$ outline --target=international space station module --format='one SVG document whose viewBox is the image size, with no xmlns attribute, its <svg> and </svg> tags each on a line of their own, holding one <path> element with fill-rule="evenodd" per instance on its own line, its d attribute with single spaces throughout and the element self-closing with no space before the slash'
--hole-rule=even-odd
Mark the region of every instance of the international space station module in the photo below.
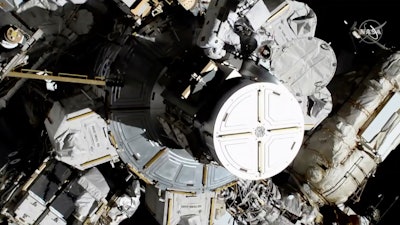
<svg viewBox="0 0 400 225">
<path fill-rule="evenodd" d="M 1 15 L 8 20 L 0 23 L 4 36 L 1 41 L 0 76 L 7 93 L 0 98 L 0 109 L 6 108 L 12 97 L 19 89 L 28 88 L 45 103 L 26 108 L 31 123 L 43 127 L 46 150 L 40 153 L 41 163 L 33 170 L 23 172 L 11 168 L 20 162 L 14 159 L 18 152 L 8 156 L 9 160 L 0 171 L 4 179 L 1 189 L 1 216 L 9 224 L 34 225 L 89 224 L 139 224 L 133 219 L 140 204 L 144 205 L 158 223 L 164 225 L 224 225 L 228 224 L 273 225 L 327 224 L 328 217 L 322 209 L 329 206 L 340 215 L 341 224 L 373 224 L 375 218 L 355 212 L 347 203 L 359 197 L 368 180 L 378 167 L 400 143 L 400 53 L 393 51 L 364 76 L 358 76 L 351 85 L 335 77 L 337 58 L 331 44 L 315 36 L 318 16 L 306 3 L 289 0 L 212 0 L 208 1 L 184 0 L 116 0 L 112 1 L 44 0 L 12 1 L 0 0 Z M 82 60 L 93 74 L 85 75 L 87 68 L 77 67 L 70 73 L 60 73 Z M 29 19 L 41 15 L 51 22 L 35 24 Z M 338 90 L 332 83 L 345 83 Z M 275 182 L 275 177 L 284 177 L 284 182 Z"/>
</svg>

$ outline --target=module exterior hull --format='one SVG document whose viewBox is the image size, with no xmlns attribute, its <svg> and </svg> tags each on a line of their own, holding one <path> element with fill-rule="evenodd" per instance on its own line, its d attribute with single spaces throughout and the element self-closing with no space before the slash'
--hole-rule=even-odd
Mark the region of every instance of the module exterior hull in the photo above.
<svg viewBox="0 0 400 225">
<path fill-rule="evenodd" d="M 318 15 L 305 2 L 284 0 L 196 1 L 176 0 L 120 0 L 94 1 L 30 0 L 25 2 L 0 0 L 0 95 L 0 111 L 13 106 L 12 101 L 14 94 L 28 101 L 23 106 L 29 125 L 40 130 L 41 150 L 30 154 L 31 158 L 22 162 L 19 150 L 8 155 L 4 166 L 0 167 L 1 183 L 1 219 L 11 224 L 31 225 L 100 224 L 116 225 L 133 219 L 140 205 L 150 212 L 157 223 L 163 225 L 296 225 L 301 224 L 318 225 L 330 219 L 328 208 L 345 220 L 365 224 L 377 223 L 377 218 L 351 210 L 351 203 L 359 200 L 368 180 L 376 173 L 378 167 L 400 143 L 400 53 L 386 52 L 383 62 L 371 67 L 368 75 L 355 77 L 356 89 L 344 81 L 349 93 L 329 86 L 338 81 L 336 49 L 328 42 L 316 36 Z M 359 39 L 368 35 L 353 27 Z"/>
</svg>

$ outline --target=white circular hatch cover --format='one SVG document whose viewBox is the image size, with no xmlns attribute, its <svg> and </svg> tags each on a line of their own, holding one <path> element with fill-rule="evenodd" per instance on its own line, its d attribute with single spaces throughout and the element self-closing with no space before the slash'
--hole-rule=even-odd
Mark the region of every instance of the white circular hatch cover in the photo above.
<svg viewBox="0 0 400 225">
<path fill-rule="evenodd" d="M 294 96 L 282 85 L 273 83 L 262 82 L 258 82 L 243 87 L 232 94 L 225 102 L 219 111 L 215 121 L 213 135 L 214 151 L 220 163 L 229 171 L 240 178 L 253 180 L 269 178 L 277 174 L 285 169 L 290 164 L 297 154 L 301 146 L 304 134 L 304 120 L 301 108 Z"/>
</svg>

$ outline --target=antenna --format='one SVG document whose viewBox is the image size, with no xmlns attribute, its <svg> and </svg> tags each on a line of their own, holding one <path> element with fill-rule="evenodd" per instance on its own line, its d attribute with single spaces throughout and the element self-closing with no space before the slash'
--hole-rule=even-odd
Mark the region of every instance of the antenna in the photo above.
<svg viewBox="0 0 400 225">
<path fill-rule="evenodd" d="M 380 218 L 377 222 L 376 225 L 380 223 L 382 219 L 387 213 L 394 205 L 398 200 L 399 199 L 399 195 L 398 197 L 397 195 L 390 205 L 384 212 Z"/>
</svg>

